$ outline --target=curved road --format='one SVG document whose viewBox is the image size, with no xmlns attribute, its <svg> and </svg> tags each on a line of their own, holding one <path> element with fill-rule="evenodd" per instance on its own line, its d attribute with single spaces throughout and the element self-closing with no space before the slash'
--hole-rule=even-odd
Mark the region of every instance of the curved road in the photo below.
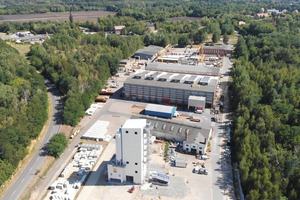
<svg viewBox="0 0 300 200">
<path fill-rule="evenodd" d="M 54 134 L 58 133 L 62 122 L 62 116 L 61 112 L 62 108 L 62 104 L 59 92 L 57 89 L 53 87 L 51 83 L 47 80 L 45 82 L 48 92 L 49 92 L 52 103 L 52 110 L 53 110 L 51 122 L 45 137 L 38 151 L 37 151 L 32 159 L 20 176 L 5 195 L 2 200 L 17 200 L 24 191 L 28 185 L 35 175 L 36 171 L 41 167 L 44 162 L 46 158 L 43 148 L 45 145 L 50 139 Z"/>
</svg>

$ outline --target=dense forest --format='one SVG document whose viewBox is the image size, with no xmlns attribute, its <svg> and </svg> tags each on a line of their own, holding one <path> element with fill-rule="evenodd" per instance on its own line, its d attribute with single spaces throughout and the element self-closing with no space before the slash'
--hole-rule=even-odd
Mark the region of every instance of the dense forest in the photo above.
<svg viewBox="0 0 300 200">
<path fill-rule="evenodd" d="M 24 158 L 27 153 L 27 147 L 30 143 L 31 140 L 36 138 L 40 132 L 47 118 L 47 111 L 48 105 L 46 89 L 43 77 L 37 73 L 35 68 L 29 65 L 27 61 L 24 57 L 20 56 L 17 50 L 11 47 L 1 40 L 0 41 L 0 186 L 12 175 L 20 160 Z"/>
<path fill-rule="evenodd" d="M 270 24 L 271 20 L 259 21 L 254 21 L 241 28 L 240 33 L 242 34 L 239 38 L 235 51 L 236 60 L 235 67 L 232 73 L 234 82 L 232 104 L 234 111 L 233 135 L 235 146 L 235 154 L 234 158 L 239 164 L 243 189 L 246 199 L 252 200 L 261 199 L 286 199 L 295 200 L 300 199 L 300 95 L 300 34 L 299 36 L 300 19 L 299 15 L 293 18 L 275 18 L 275 23 Z"/>
<path fill-rule="evenodd" d="M 90 35 L 83 34 L 78 27 L 72 28 L 73 24 L 67 23 L 65 27 L 61 28 L 51 39 L 47 40 L 41 45 L 33 45 L 28 55 L 32 64 L 46 77 L 57 86 L 63 96 L 65 104 L 64 105 L 63 117 L 64 123 L 74 126 L 77 124 L 98 93 L 104 86 L 106 80 L 117 72 L 120 59 L 129 57 L 138 49 L 143 46 L 141 37 L 137 36 L 131 36 L 123 37 L 119 35 L 108 35 L 106 39 L 104 32 L 99 32 L 98 34 Z"/>
<path fill-rule="evenodd" d="M 250 0 L 242 0 L 238 1 L 226 0 L 191 0 L 182 2 L 181 0 L 175 0 L 171 1 L 165 0 L 117 0 L 119 1 L 111 0 L 50 0 L 46 1 L 34 0 L 0 0 L 0 15 L 11 14 L 25 14 L 36 13 L 57 12 L 80 11 L 92 11 L 97 10 L 116 11 L 118 16 L 130 16 L 139 20 L 164 21 L 170 17 L 179 17 L 183 16 L 200 17 L 216 17 L 221 14 L 232 14 L 253 15 L 254 13 L 261 12 L 259 8 L 263 7 L 267 8 L 286 9 L 292 11 L 299 8 L 299 5 L 291 4 L 283 4 L 283 0 L 277 3 L 270 0 L 259 1 L 254 2 Z M 288 2 L 293 0 L 284 0 Z"/>
</svg>

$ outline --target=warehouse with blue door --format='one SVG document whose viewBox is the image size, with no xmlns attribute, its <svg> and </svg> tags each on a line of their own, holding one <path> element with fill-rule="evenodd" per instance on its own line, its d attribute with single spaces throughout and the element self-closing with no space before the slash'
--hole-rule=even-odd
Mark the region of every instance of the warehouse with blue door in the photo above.
<svg viewBox="0 0 300 200">
<path fill-rule="evenodd" d="M 173 118 L 175 113 L 176 108 L 171 106 L 158 105 L 154 104 L 148 104 L 145 109 L 145 115 L 155 116 L 160 117 L 169 118 Z"/>
</svg>

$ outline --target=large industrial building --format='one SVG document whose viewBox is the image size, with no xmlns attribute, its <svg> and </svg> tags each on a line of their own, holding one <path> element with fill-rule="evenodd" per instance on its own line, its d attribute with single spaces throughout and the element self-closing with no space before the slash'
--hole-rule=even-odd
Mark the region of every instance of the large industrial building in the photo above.
<svg viewBox="0 0 300 200">
<path fill-rule="evenodd" d="M 156 136 L 158 138 L 162 138 L 166 140 L 177 141 L 183 143 L 183 150 L 188 153 L 197 154 L 205 154 L 207 149 L 208 143 L 212 135 L 212 128 L 204 128 L 196 124 L 185 122 L 160 118 L 157 118 L 149 116 L 134 116 L 131 118 L 146 119 L 147 123 L 152 136 Z"/>
<path fill-rule="evenodd" d="M 107 165 L 108 175 L 108 180 L 116 180 L 122 183 L 125 181 L 132 182 L 136 184 L 141 184 L 145 179 L 147 172 L 147 163 L 150 159 L 151 150 L 150 141 L 150 133 L 146 125 L 146 119 L 128 119 L 118 132 L 115 137 L 116 141 L 116 153 Z"/>
<path fill-rule="evenodd" d="M 209 76 L 186 74 L 151 71 L 146 70 L 136 74 L 133 76 L 128 78 L 124 83 L 124 88 L 123 92 L 124 98 L 132 100 L 139 100 L 148 102 L 173 104 L 180 105 L 188 105 L 189 97 L 192 96 L 200 96 L 205 97 L 205 99 L 207 106 L 212 106 L 218 81 L 218 76 Z"/>
<path fill-rule="evenodd" d="M 217 67 L 212 66 L 208 66 L 204 64 L 194 65 L 175 64 L 171 64 L 156 62 L 151 62 L 153 63 L 149 63 L 146 67 L 147 70 L 156 71 L 168 72 L 173 73 L 179 73 L 188 74 L 199 75 L 214 76 L 218 76 L 219 74 L 220 69 Z"/>
<path fill-rule="evenodd" d="M 204 54 L 217 55 L 225 56 L 229 54 L 230 56 L 233 53 L 234 47 L 233 45 L 228 45 L 222 44 L 224 45 L 216 46 L 203 46 L 203 52 Z"/>
<path fill-rule="evenodd" d="M 163 48 L 163 47 L 151 45 L 145 48 L 141 49 L 139 49 L 139 50 L 135 52 L 134 57 L 138 59 L 150 60 L 154 59 L 157 55 L 158 52 L 164 49 Z"/>
</svg>

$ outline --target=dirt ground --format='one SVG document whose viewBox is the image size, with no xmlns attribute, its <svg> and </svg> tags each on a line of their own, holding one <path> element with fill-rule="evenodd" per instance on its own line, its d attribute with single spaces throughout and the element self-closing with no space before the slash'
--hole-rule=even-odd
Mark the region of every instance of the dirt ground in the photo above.
<svg viewBox="0 0 300 200">
<path fill-rule="evenodd" d="M 60 13 L 51 13 L 33 14 L 13 15 L 4 15 L 0 16 L 0 22 L 17 22 L 21 23 L 25 22 L 44 21 L 69 21 L 69 12 L 62 12 Z M 74 21 L 79 21 L 84 22 L 88 20 L 91 21 L 97 21 L 98 17 L 106 17 L 109 15 L 115 15 L 115 12 L 107 11 L 78 11 L 76 12 L 72 12 L 73 17 Z"/>
<path fill-rule="evenodd" d="M 26 56 L 26 55 L 30 50 L 30 46 L 32 45 L 28 44 L 18 44 L 12 43 L 11 46 L 17 49 L 21 55 Z"/>
</svg>

